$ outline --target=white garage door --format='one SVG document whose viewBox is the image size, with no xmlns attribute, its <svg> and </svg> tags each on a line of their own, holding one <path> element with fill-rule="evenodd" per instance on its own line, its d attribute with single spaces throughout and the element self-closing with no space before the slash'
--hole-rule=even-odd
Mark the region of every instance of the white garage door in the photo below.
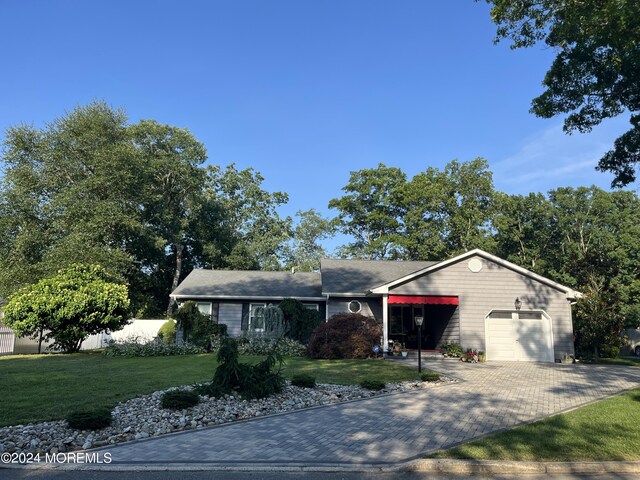
<svg viewBox="0 0 640 480">
<path fill-rule="evenodd" d="M 554 362 L 553 343 L 552 336 L 551 319 L 540 311 L 500 311 L 494 310 L 487 317 L 485 321 L 487 360 Z"/>
</svg>

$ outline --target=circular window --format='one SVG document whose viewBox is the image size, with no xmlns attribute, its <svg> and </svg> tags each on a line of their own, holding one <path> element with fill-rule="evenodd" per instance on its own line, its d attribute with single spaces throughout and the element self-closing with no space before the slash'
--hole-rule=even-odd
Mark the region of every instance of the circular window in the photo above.
<svg viewBox="0 0 640 480">
<path fill-rule="evenodd" d="M 351 313 L 359 313 L 361 310 L 361 303 L 358 301 L 354 301 L 356 300 L 349 302 L 348 308 Z"/>
</svg>

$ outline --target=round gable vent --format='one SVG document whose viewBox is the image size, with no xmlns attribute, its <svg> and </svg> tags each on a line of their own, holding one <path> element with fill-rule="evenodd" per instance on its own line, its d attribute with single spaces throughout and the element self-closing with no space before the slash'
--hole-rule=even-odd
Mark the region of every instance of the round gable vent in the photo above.
<svg viewBox="0 0 640 480">
<path fill-rule="evenodd" d="M 481 260 L 477 258 L 472 258 L 474 259 L 469 260 L 468 265 L 469 270 L 475 273 L 479 272 L 482 269 L 483 265 Z"/>
</svg>

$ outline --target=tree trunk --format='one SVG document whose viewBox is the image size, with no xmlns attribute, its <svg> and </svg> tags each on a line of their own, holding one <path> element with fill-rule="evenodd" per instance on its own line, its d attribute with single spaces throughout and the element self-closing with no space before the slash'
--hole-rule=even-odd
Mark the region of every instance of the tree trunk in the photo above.
<svg viewBox="0 0 640 480">
<path fill-rule="evenodd" d="M 183 250 L 184 248 L 182 244 L 174 244 L 174 246 L 176 257 L 176 264 L 172 283 L 171 292 L 173 292 L 178 286 L 182 268 L 183 256 Z M 171 316 L 173 306 L 175 302 L 174 298 L 170 297 L 168 306 L 167 311 L 167 316 Z"/>
<path fill-rule="evenodd" d="M 41 354 L 41 346 L 43 338 L 43 330 L 41 327 L 39 333 L 38 350 L 38 354 Z"/>
</svg>

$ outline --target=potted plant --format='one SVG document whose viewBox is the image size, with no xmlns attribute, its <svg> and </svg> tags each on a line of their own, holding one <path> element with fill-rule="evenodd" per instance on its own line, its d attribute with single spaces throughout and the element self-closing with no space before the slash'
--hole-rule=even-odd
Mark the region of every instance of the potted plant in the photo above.
<svg viewBox="0 0 640 480">
<path fill-rule="evenodd" d="M 401 354 L 403 358 L 406 358 L 408 355 L 408 351 L 401 343 Z"/>
<path fill-rule="evenodd" d="M 398 354 L 401 352 L 402 348 L 402 342 L 398 341 L 394 341 L 393 346 L 393 348 L 394 354 Z"/>
<path fill-rule="evenodd" d="M 566 364 L 570 364 L 574 363 L 574 359 L 569 354 L 565 352 L 561 358 L 560 361 L 560 363 Z"/>
</svg>

